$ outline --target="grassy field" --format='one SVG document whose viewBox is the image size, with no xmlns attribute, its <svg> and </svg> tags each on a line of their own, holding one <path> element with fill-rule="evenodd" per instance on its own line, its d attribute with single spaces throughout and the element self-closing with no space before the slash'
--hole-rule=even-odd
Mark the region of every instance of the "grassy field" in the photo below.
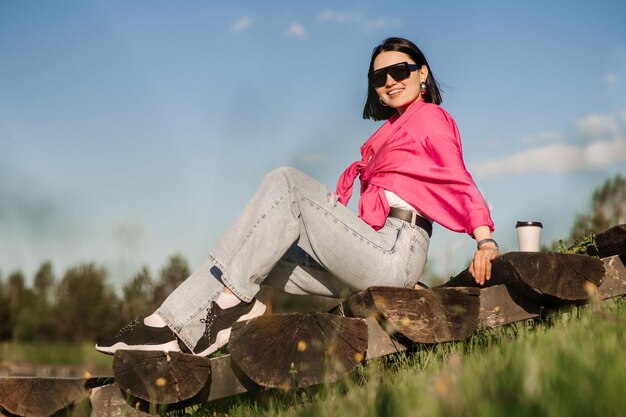
<svg viewBox="0 0 626 417">
<path fill-rule="evenodd" d="M 543 416 L 557 417 L 588 416 L 608 417 L 624 415 L 626 407 L 626 356 L 623 348 L 626 344 L 626 299 L 622 298 L 599 305 L 577 308 L 551 317 L 546 321 L 527 321 L 499 329 L 479 332 L 466 342 L 442 344 L 371 361 L 359 368 L 352 377 L 336 384 L 304 390 L 281 392 L 273 390 L 260 394 L 231 398 L 221 402 L 171 413 L 171 415 L 197 417 L 259 417 L 263 416 L 304 417 L 339 416 L 345 417 L 396 416 L 460 417 Z M 78 364 L 111 368 L 111 357 L 95 352 L 92 344 L 57 344 L 33 345 L 6 343 L 0 346 L 0 360 L 46 364 Z"/>
<path fill-rule="evenodd" d="M 37 365 L 81 365 L 99 368 L 110 368 L 112 363 L 112 357 L 97 352 L 94 348 L 94 343 L 84 343 L 80 344 L 74 343 L 46 342 L 32 343 L 5 342 L 0 344 L 0 361 L 23 363 L 27 363 Z"/>
<path fill-rule="evenodd" d="M 496 330 L 479 332 L 466 342 L 444 344 L 373 361 L 364 366 L 349 380 L 328 387 L 283 393 L 272 391 L 259 398 L 237 398 L 218 404 L 188 410 L 184 415 L 244 417 L 265 416 L 300 417 L 335 416 L 350 417 L 385 416 L 478 416 L 482 417 L 521 416 L 597 416 L 601 417 L 622 416 L 626 407 L 626 299 L 605 302 L 600 308 L 584 307 L 554 316 L 544 322 L 530 321 Z"/>
</svg>

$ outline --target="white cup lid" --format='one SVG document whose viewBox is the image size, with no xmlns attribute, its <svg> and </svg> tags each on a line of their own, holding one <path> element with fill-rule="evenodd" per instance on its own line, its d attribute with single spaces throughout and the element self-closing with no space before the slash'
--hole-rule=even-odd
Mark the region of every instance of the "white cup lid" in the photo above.
<svg viewBox="0 0 626 417">
<path fill-rule="evenodd" d="M 543 228 L 543 226 L 541 222 L 535 221 L 517 221 L 515 228 L 523 227 L 527 227 L 529 226 L 534 227 L 538 227 Z"/>
</svg>

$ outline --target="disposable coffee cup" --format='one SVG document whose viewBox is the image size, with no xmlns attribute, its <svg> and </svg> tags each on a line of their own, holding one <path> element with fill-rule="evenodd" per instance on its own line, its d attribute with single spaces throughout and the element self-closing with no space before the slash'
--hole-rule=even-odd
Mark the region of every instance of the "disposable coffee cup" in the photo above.
<svg viewBox="0 0 626 417">
<path fill-rule="evenodd" d="M 543 226 L 541 222 L 533 221 L 518 221 L 516 224 L 517 235 L 518 239 L 519 251 L 526 252 L 538 252 L 539 250 L 541 230 Z"/>
</svg>

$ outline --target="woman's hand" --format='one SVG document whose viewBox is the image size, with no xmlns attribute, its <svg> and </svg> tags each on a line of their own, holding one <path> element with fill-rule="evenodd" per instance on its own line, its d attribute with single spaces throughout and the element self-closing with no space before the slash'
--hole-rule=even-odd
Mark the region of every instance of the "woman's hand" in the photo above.
<svg viewBox="0 0 626 417">
<path fill-rule="evenodd" d="M 475 253 L 472 261 L 469 267 L 469 271 L 479 285 L 484 285 L 485 281 L 491 279 L 492 260 L 500 256 L 500 254 L 495 244 L 483 244 Z"/>
</svg>

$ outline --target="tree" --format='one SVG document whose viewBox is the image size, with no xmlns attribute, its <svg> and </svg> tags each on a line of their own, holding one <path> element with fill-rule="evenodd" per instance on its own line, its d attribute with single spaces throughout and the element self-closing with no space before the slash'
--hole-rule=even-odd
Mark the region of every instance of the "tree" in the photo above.
<svg viewBox="0 0 626 417">
<path fill-rule="evenodd" d="M 615 177 L 607 179 L 603 184 L 595 188 L 593 192 L 589 211 L 577 215 L 570 233 L 570 241 L 578 241 L 592 233 L 599 233 L 615 225 L 626 223 L 626 178 L 619 173 Z"/>
<path fill-rule="evenodd" d="M 158 284 L 155 286 L 153 296 L 153 307 L 158 307 L 172 291 L 190 275 L 190 271 L 186 260 L 180 255 L 174 255 L 169 258 L 168 264 L 160 270 L 160 278 Z"/>
<path fill-rule="evenodd" d="M 123 321 L 127 322 L 138 316 L 144 316 L 150 314 L 152 308 L 153 284 L 150 272 L 145 265 L 123 289 L 124 301 L 122 311 Z"/>
<path fill-rule="evenodd" d="M 21 271 L 15 271 L 9 275 L 8 280 L 8 286 L 7 284 L 9 304 L 11 311 L 16 312 L 19 310 L 24 302 L 25 292 L 26 294 L 26 289 L 24 281 L 24 277 Z"/>
<path fill-rule="evenodd" d="M 38 306 L 49 305 L 51 294 L 55 281 L 51 261 L 47 261 L 42 263 L 34 278 L 34 288 Z"/>
<path fill-rule="evenodd" d="M 17 340 L 28 341 L 32 340 L 36 332 L 37 315 L 35 311 L 35 296 L 33 291 L 25 286 L 24 277 L 20 271 L 14 271 L 8 278 L 8 295 L 9 319 L 12 337 Z"/>
<path fill-rule="evenodd" d="M 12 336 L 12 326 L 11 319 L 9 302 L 9 298 L 3 282 L 0 275 L 0 340 L 10 340 Z"/>
<path fill-rule="evenodd" d="M 87 263 L 70 268 L 66 271 L 57 291 L 56 320 L 60 325 L 58 332 L 59 336 L 65 340 L 81 341 L 88 340 L 95 340 L 109 335 L 122 325 L 122 321 L 119 312 L 119 300 L 112 289 L 106 283 L 107 274 L 105 269 L 96 267 L 93 263 Z"/>
<path fill-rule="evenodd" d="M 34 308 L 30 309 L 32 314 L 30 321 L 33 334 L 28 338 L 31 340 L 52 340 L 56 338 L 59 326 L 54 313 L 54 307 L 52 303 L 52 299 L 55 281 L 52 265 L 50 261 L 45 261 L 40 266 L 34 277 L 34 287 L 35 303 Z"/>
</svg>

